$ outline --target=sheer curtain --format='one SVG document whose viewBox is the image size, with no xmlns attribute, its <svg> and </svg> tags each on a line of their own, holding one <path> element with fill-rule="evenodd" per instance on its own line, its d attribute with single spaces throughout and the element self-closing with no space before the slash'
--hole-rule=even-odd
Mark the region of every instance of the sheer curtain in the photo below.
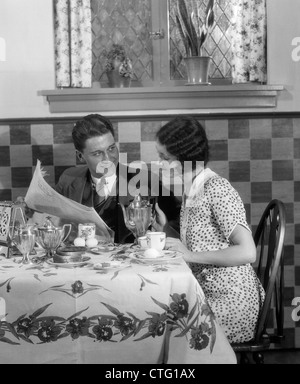
<svg viewBox="0 0 300 384">
<path fill-rule="evenodd" d="M 267 33 L 267 23 L 266 0 L 232 0 L 232 31 L 231 35 L 232 47 L 232 75 L 233 83 L 255 82 L 266 83 L 267 79 L 267 61 L 266 57 Z"/>
<path fill-rule="evenodd" d="M 91 20 L 91 7 L 90 0 L 54 0 L 55 34 L 55 54 L 56 76 L 56 87 L 91 87 L 92 81 L 91 72 L 92 74 L 92 43 Z"/>
</svg>

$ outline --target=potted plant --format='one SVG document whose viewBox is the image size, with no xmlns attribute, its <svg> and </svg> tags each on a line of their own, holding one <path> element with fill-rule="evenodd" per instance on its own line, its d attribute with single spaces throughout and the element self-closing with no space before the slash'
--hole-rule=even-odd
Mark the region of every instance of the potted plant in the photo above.
<svg viewBox="0 0 300 384">
<path fill-rule="evenodd" d="M 177 0 L 176 21 L 177 27 L 185 48 L 186 56 L 184 59 L 188 73 L 188 84 L 208 84 L 208 71 L 211 58 L 208 56 L 202 56 L 202 48 L 214 23 L 215 17 L 213 7 L 214 9 L 214 0 L 209 0 L 205 12 L 203 21 L 201 17 L 201 12 L 198 1 L 192 1 L 190 6 L 191 12 L 189 13 L 185 0 Z"/>
<path fill-rule="evenodd" d="M 108 83 L 110 87 L 130 87 L 132 76 L 133 78 L 133 69 L 132 62 L 126 54 L 125 50 L 123 46 L 119 44 L 113 44 L 112 48 L 108 53 L 106 57 L 105 71 L 107 75 L 108 79 Z"/>
</svg>

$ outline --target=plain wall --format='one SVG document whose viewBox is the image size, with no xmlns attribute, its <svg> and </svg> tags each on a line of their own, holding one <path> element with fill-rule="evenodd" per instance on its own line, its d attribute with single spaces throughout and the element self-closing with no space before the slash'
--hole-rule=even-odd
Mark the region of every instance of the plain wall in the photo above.
<svg viewBox="0 0 300 384">
<path fill-rule="evenodd" d="M 300 0 L 267 0 L 268 10 L 268 74 L 269 76 L 268 80 L 269 84 L 282 84 L 285 88 L 285 92 L 281 92 L 279 98 L 277 111 L 300 111 L 300 52 L 299 48 L 300 44 L 300 24 L 299 20 L 300 12 Z M 299 42 L 297 47 L 292 45 L 293 40 L 298 37 Z M 297 50 L 297 62 L 293 58 L 293 51 Z"/>
<path fill-rule="evenodd" d="M 54 49 L 53 16 L 52 0 L 0 0 L 0 36 L 6 40 L 6 62 L 0 62 L 0 118 L 21 118 L 50 117 L 61 116 L 61 114 L 51 114 L 45 97 L 39 96 L 37 91 L 55 89 Z M 274 111 L 282 112 L 287 111 L 299 111 L 300 105 L 300 61 L 292 61 L 292 51 L 296 48 L 292 46 L 293 39 L 300 35 L 299 23 L 300 7 L 300 0 L 268 0 L 268 62 L 269 84 L 281 84 L 287 89 L 279 94 L 277 107 Z M 233 108 L 228 112 L 234 112 Z"/>
<path fill-rule="evenodd" d="M 39 90 L 46 89 L 54 89 L 55 85 L 54 68 L 54 48 L 53 19 L 52 0 L 0 0 L 0 36 L 6 40 L 6 62 L 0 62 L 0 118 L 35 117 L 45 117 L 50 115 L 48 103 L 42 97 L 37 94 Z"/>
</svg>

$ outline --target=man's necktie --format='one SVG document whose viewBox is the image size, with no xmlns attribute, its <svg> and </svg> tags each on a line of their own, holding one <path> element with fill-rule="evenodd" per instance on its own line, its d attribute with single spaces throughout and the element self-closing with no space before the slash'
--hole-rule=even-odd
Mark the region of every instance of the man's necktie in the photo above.
<svg viewBox="0 0 300 384">
<path fill-rule="evenodd" d="M 100 200 L 100 203 L 102 203 L 107 197 L 109 193 L 108 190 L 107 186 L 107 182 L 105 178 L 103 177 L 102 177 L 99 183 L 96 184 L 96 191 L 99 196 Z"/>
</svg>

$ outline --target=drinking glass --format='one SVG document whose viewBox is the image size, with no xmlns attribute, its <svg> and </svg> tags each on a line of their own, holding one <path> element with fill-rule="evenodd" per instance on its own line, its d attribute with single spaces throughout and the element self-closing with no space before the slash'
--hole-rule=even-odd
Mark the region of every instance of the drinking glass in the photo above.
<svg viewBox="0 0 300 384">
<path fill-rule="evenodd" d="M 22 260 L 19 262 L 22 264 L 32 264 L 32 263 L 29 256 L 33 249 L 36 241 L 36 235 L 35 230 L 34 230 L 32 225 L 26 225 L 18 227 L 14 231 L 13 238 L 13 242 L 14 244 L 22 254 Z"/>
<path fill-rule="evenodd" d="M 8 228 L 7 237 L 7 241 L 8 251 L 7 258 L 11 258 L 13 255 L 13 249 L 15 246 L 15 244 L 13 240 L 14 238 L 15 227 L 14 225 L 10 225 Z"/>
</svg>

